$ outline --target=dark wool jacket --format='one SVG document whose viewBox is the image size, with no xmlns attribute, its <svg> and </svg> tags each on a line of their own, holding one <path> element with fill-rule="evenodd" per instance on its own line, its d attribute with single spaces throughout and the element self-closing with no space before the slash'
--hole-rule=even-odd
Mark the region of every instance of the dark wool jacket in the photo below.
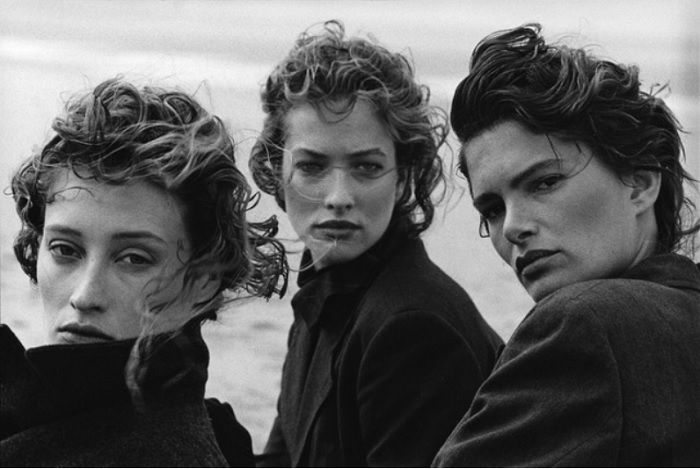
<svg viewBox="0 0 700 469">
<path fill-rule="evenodd" d="M 583 282 L 566 287 L 541 300 L 523 321 L 505 348 L 492 374 L 479 391 L 469 411 L 439 452 L 434 465 L 446 466 L 700 466 L 700 270 L 690 259 L 669 253 L 645 259 L 618 278 Z"/>
<path fill-rule="evenodd" d="M 58 466 L 71 467 L 100 466 L 145 467 L 181 466 L 249 466 L 253 464 L 250 436 L 237 422 L 230 407 L 215 400 L 203 401 L 209 355 L 199 331 L 199 324 L 192 323 L 174 335 L 158 336 L 149 352 L 140 354 L 148 358 L 134 375 L 142 390 L 138 406 L 134 406 L 125 382 L 125 365 L 134 345 L 134 340 L 75 345 L 49 345 L 26 350 L 6 325 L 0 326 L 0 398 L 0 465 L 5 466 Z"/>
<path fill-rule="evenodd" d="M 260 466 L 427 466 L 444 440 L 467 409 L 476 390 L 491 370 L 502 342 L 483 319 L 465 291 L 430 261 L 421 241 L 390 232 L 372 248 L 355 260 L 318 271 L 304 271 L 299 276 L 300 289 L 292 301 L 295 319 L 290 331 L 276 419 L 263 455 L 258 458 Z M 301 265 L 310 260 L 307 252 Z"/>
</svg>

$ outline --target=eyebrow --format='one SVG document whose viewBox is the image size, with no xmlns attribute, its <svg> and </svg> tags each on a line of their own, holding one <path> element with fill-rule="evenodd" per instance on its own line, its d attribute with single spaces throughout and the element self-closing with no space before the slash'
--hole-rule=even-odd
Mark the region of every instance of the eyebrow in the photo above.
<svg viewBox="0 0 700 469">
<path fill-rule="evenodd" d="M 132 231 L 128 232 L 118 232 L 111 237 L 116 240 L 121 240 L 144 239 L 149 239 L 157 242 L 164 245 L 167 245 L 166 241 L 160 237 L 149 231 Z"/>
<path fill-rule="evenodd" d="M 150 231 L 125 231 L 121 232 L 117 232 L 110 237 L 115 240 L 136 240 L 149 239 L 164 245 L 167 245 L 166 241 Z M 53 224 L 55 225 L 49 225 L 44 228 L 44 231 L 48 231 L 74 237 L 81 238 L 83 237 L 82 233 L 78 230 L 67 226 Z"/>
<path fill-rule="evenodd" d="M 60 225 L 46 225 L 43 230 L 44 232 L 49 231 L 71 236 L 76 237 L 82 237 L 82 233 L 79 231 L 72 228 Z"/>
<path fill-rule="evenodd" d="M 370 148 L 368 149 L 355 151 L 346 155 L 352 158 L 358 158 L 370 156 L 377 156 L 387 158 L 387 156 L 385 152 L 379 148 Z M 305 148 L 300 148 L 293 150 L 293 153 L 303 153 L 316 158 L 326 158 L 329 156 L 327 154 L 313 150 Z"/>
<path fill-rule="evenodd" d="M 513 177 L 508 184 L 511 188 L 519 186 L 522 182 L 530 177 L 537 172 L 555 165 L 561 165 L 561 160 L 557 158 L 550 158 L 552 159 L 543 160 L 535 163 Z M 472 204 L 476 207 L 482 206 L 487 203 L 490 199 L 494 197 L 494 194 L 490 193 L 484 193 L 475 198 Z"/>
</svg>

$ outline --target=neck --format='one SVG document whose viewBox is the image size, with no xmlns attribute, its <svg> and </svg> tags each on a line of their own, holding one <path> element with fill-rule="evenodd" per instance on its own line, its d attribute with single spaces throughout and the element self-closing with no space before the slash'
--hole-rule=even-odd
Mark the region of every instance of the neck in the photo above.
<svg viewBox="0 0 700 469">
<path fill-rule="evenodd" d="M 637 251 L 633 261 L 630 267 L 653 255 L 657 252 L 658 240 L 658 229 L 655 215 L 652 208 L 639 216 L 638 232 L 639 234 L 637 241 Z"/>
</svg>

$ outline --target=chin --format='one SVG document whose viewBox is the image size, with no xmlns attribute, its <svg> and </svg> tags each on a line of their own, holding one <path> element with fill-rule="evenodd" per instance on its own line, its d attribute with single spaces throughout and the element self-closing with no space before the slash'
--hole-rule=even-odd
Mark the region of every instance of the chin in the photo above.
<svg viewBox="0 0 700 469">
<path fill-rule="evenodd" d="M 314 262 L 316 265 L 317 270 L 323 268 L 352 261 L 361 255 L 365 251 L 360 251 L 356 249 L 350 249 L 339 245 L 327 252 L 319 252 L 318 256 L 314 256 Z"/>
<path fill-rule="evenodd" d="M 547 296 L 575 282 L 556 282 L 538 281 L 526 287 L 526 290 L 530 297 L 536 302 L 538 302 Z"/>
<path fill-rule="evenodd" d="M 319 263 L 324 267 L 328 267 L 334 265 L 343 264 L 349 262 L 357 256 L 350 256 L 339 253 L 336 255 L 330 254 L 320 260 Z"/>
</svg>

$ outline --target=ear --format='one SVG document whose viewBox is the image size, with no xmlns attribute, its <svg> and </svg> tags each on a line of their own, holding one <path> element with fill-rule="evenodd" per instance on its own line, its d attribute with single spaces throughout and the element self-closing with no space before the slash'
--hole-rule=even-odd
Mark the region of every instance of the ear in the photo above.
<svg viewBox="0 0 700 469">
<path fill-rule="evenodd" d="M 400 174 L 396 184 L 395 193 L 395 204 L 398 202 L 406 187 L 406 184 L 408 184 L 408 180 Z"/>
<path fill-rule="evenodd" d="M 642 170 L 636 170 L 627 178 L 627 182 L 632 189 L 630 196 L 630 200 L 635 207 L 638 215 L 645 212 L 654 206 L 659 194 L 661 182 L 661 175 L 658 171 Z"/>
</svg>

